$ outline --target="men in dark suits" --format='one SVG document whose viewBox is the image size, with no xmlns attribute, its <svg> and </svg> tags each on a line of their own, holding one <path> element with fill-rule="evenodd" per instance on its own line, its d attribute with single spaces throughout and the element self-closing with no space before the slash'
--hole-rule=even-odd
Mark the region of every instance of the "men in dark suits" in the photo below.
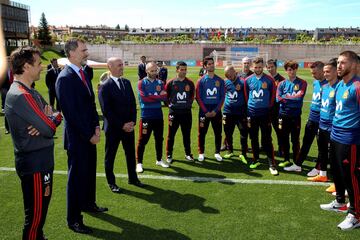
<svg viewBox="0 0 360 240">
<path fill-rule="evenodd" d="M 54 108 L 55 104 L 56 93 L 55 92 L 55 83 L 59 74 L 61 70 L 58 65 L 57 58 L 56 60 L 55 58 L 51 60 L 51 66 L 47 71 L 45 79 L 46 81 L 46 85 L 48 89 L 49 99 L 50 106 Z M 59 107 L 58 101 L 56 104 L 56 108 L 57 110 L 61 109 Z"/>
<path fill-rule="evenodd" d="M 135 149 L 135 140 L 134 127 L 136 123 L 136 103 L 134 94 L 129 80 L 122 78 L 124 65 L 122 59 L 113 57 L 108 60 L 107 64 L 110 72 L 110 77 L 99 87 L 99 100 L 104 118 L 104 127 L 106 139 L 105 148 L 105 172 L 109 186 L 112 192 L 117 193 L 121 192 L 120 188 L 116 185 L 115 176 L 113 170 L 114 166 L 114 162 L 120 141 L 122 141 L 123 148 L 125 152 L 127 167 L 129 184 L 133 184 L 142 187 L 142 183 L 138 179 L 135 169 L 136 168 Z"/>
<path fill-rule="evenodd" d="M 168 72 L 167 68 L 163 66 L 163 62 L 162 61 L 158 61 L 157 63 L 158 69 L 158 80 L 159 78 L 162 82 L 163 80 L 164 85 L 166 85 L 167 78 L 168 76 Z"/>
<path fill-rule="evenodd" d="M 141 62 L 138 66 L 138 75 L 139 79 L 137 80 L 140 80 L 147 76 L 146 69 L 146 58 L 145 56 L 141 56 Z"/>
<path fill-rule="evenodd" d="M 61 71 L 56 82 L 56 95 L 62 110 L 65 119 L 64 142 L 64 147 L 67 151 L 68 159 L 68 174 L 67 197 L 67 220 L 69 228 L 74 231 L 80 233 L 92 233 L 91 229 L 83 224 L 81 211 L 102 212 L 107 211 L 107 208 L 98 207 L 95 202 L 96 196 L 95 192 L 96 188 L 96 145 L 100 140 L 100 133 L 99 120 L 95 104 L 95 98 L 91 83 L 82 68 L 86 63 L 88 54 L 86 45 L 84 41 L 77 39 L 70 39 L 65 44 L 65 52 L 70 63 Z"/>
</svg>

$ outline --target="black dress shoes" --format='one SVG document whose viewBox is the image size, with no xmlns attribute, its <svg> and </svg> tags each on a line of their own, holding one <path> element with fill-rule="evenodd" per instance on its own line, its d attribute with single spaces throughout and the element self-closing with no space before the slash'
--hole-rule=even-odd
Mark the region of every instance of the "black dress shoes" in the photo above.
<svg viewBox="0 0 360 240">
<path fill-rule="evenodd" d="M 122 193 L 122 190 L 115 184 L 109 184 L 110 190 L 114 193 Z"/>
<path fill-rule="evenodd" d="M 73 224 L 70 224 L 68 225 L 69 229 L 70 229 L 75 232 L 78 233 L 85 234 L 89 234 L 93 232 L 90 228 L 86 226 L 82 223 L 77 222 Z"/>
<path fill-rule="evenodd" d="M 108 211 L 108 208 L 104 207 L 100 207 L 95 204 L 93 206 L 85 208 L 84 210 L 83 208 L 83 212 L 87 212 L 100 213 Z"/>
<path fill-rule="evenodd" d="M 142 188 L 146 186 L 146 185 L 142 183 L 138 180 L 136 181 L 129 181 L 128 183 L 135 186 Z"/>
</svg>

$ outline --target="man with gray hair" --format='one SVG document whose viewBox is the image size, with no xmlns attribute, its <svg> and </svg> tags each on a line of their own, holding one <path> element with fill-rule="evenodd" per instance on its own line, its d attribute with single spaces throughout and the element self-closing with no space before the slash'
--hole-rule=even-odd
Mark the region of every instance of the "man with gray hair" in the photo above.
<svg viewBox="0 0 360 240">
<path fill-rule="evenodd" d="M 65 67 L 60 73 L 56 82 L 56 95 L 59 102 L 65 119 L 64 134 L 64 147 L 67 151 L 68 159 L 68 174 L 67 197 L 67 217 L 68 227 L 75 232 L 87 234 L 93 232 L 90 228 L 84 225 L 81 212 L 103 212 L 109 209 L 96 206 L 96 145 L 100 140 L 100 135 L 99 118 L 96 110 L 95 97 L 91 82 L 82 67 L 86 64 L 88 56 L 88 51 L 85 42 L 79 39 L 70 39 L 65 44 L 65 52 L 70 64 Z"/>
<path fill-rule="evenodd" d="M 250 70 L 251 64 L 252 64 L 252 60 L 248 57 L 247 56 L 242 59 L 242 64 L 243 66 L 242 71 L 238 73 L 238 75 L 241 79 L 245 79 L 254 73 L 254 72 Z"/>
<path fill-rule="evenodd" d="M 104 118 L 104 129 L 106 138 L 105 149 L 105 162 L 104 162 L 107 181 L 112 192 L 116 193 L 120 193 L 121 189 L 116 185 L 115 176 L 113 171 L 114 167 L 114 163 L 118 147 L 121 141 L 125 153 L 128 175 L 129 184 L 133 184 L 140 187 L 144 186 L 139 180 L 135 171 L 136 162 L 135 157 L 135 138 L 134 129 L 136 122 L 136 103 L 134 93 L 132 89 L 130 81 L 127 79 L 123 78 L 123 73 L 124 65 L 122 59 L 115 57 L 113 57 L 108 59 L 107 63 L 110 74 L 109 76 L 99 88 L 99 100 Z"/>
</svg>

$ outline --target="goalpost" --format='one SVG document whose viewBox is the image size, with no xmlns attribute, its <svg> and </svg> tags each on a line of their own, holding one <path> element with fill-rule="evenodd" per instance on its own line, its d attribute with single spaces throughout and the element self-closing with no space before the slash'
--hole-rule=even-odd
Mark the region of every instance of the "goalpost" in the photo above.
<svg viewBox="0 0 360 240">
<path fill-rule="evenodd" d="M 252 60 L 257 57 L 263 57 L 265 64 L 269 57 L 268 52 L 261 52 L 231 51 L 217 51 L 215 50 L 209 55 L 213 57 L 215 62 L 217 66 L 221 65 L 223 66 L 232 65 L 235 67 L 241 67 L 242 65 L 242 60 L 244 57 L 248 57 Z"/>
</svg>

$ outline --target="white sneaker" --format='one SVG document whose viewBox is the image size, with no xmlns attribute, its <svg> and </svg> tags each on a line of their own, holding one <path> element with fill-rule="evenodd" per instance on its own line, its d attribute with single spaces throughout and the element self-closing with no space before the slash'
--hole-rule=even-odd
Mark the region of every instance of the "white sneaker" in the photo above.
<svg viewBox="0 0 360 240">
<path fill-rule="evenodd" d="M 173 161 L 172 157 L 170 155 L 166 157 L 168 158 L 166 159 L 167 163 L 171 164 Z"/>
<path fill-rule="evenodd" d="M 185 159 L 188 161 L 189 161 L 193 162 L 194 160 L 193 156 L 191 155 L 185 155 Z"/>
<path fill-rule="evenodd" d="M 322 209 L 328 211 L 342 212 L 346 212 L 347 211 L 347 207 L 345 203 L 338 203 L 337 200 L 334 200 L 328 204 L 321 204 L 320 207 Z"/>
<path fill-rule="evenodd" d="M 199 161 L 201 162 L 205 160 L 205 155 L 203 154 L 199 154 L 198 158 L 198 162 Z"/>
<path fill-rule="evenodd" d="M 302 171 L 302 167 L 295 165 L 297 164 L 292 164 L 292 165 L 288 167 L 284 167 L 285 172 L 286 171 L 293 172 L 300 172 Z"/>
<path fill-rule="evenodd" d="M 160 166 L 164 168 L 169 168 L 169 165 L 166 163 L 161 159 L 160 161 L 156 161 L 156 165 Z"/>
<path fill-rule="evenodd" d="M 136 167 L 136 172 L 141 173 L 144 171 L 142 165 L 142 163 L 138 163 Z"/>
<path fill-rule="evenodd" d="M 275 176 L 279 175 L 278 170 L 274 167 L 270 167 L 269 170 L 272 175 Z"/>
<path fill-rule="evenodd" d="M 360 223 L 359 219 L 356 218 L 353 214 L 349 213 L 346 217 L 344 221 L 343 221 L 337 226 L 342 230 L 351 230 L 355 228 L 360 227 Z"/>
<path fill-rule="evenodd" d="M 309 172 L 308 171 L 307 176 L 310 177 L 314 177 L 318 175 L 319 175 L 320 172 L 321 171 L 315 168 L 314 168 Z"/>
<path fill-rule="evenodd" d="M 216 159 L 216 160 L 220 162 L 224 160 L 223 159 L 222 157 L 219 153 L 215 153 L 214 156 Z"/>
</svg>

